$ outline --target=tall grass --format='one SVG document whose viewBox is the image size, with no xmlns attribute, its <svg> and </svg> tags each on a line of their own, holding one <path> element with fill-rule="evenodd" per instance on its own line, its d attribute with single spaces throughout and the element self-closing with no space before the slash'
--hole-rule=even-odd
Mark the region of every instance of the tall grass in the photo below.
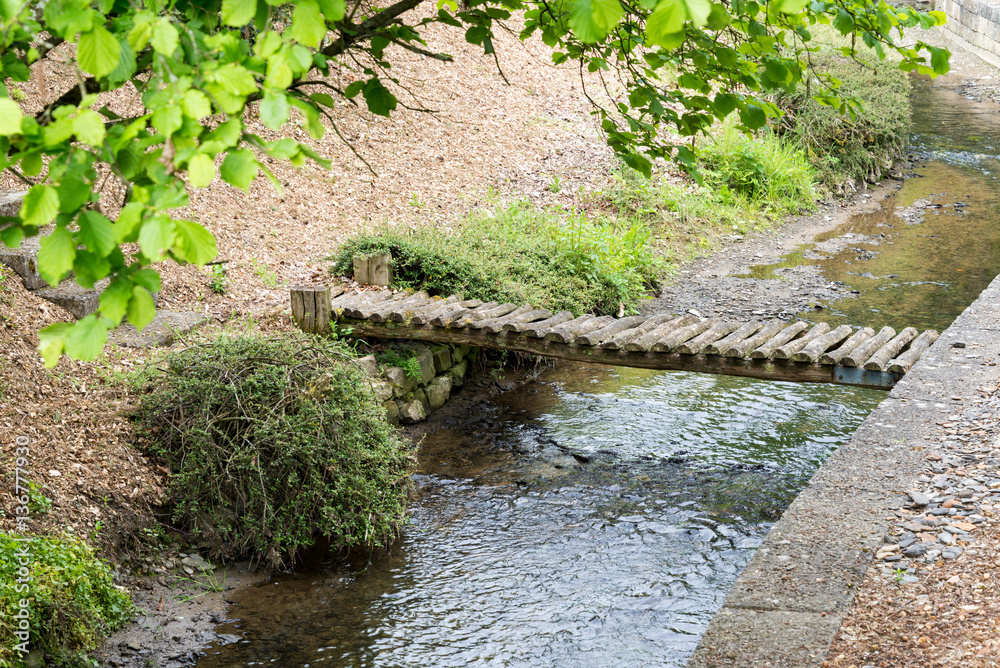
<svg viewBox="0 0 1000 668">
<path fill-rule="evenodd" d="M 438 295 L 459 293 L 468 298 L 517 303 L 529 303 L 555 310 L 576 312 L 617 313 L 623 306 L 626 311 L 634 310 L 646 289 L 656 283 L 660 267 L 650 248 L 651 230 L 641 221 L 613 220 L 605 217 L 543 209 L 521 201 L 473 212 L 455 231 L 447 235 L 437 228 L 423 227 L 404 231 L 389 227 L 348 240 L 334 258 L 333 272 L 349 276 L 353 270 L 353 257 L 390 252 L 394 279 L 399 286 L 423 289 Z"/>
</svg>

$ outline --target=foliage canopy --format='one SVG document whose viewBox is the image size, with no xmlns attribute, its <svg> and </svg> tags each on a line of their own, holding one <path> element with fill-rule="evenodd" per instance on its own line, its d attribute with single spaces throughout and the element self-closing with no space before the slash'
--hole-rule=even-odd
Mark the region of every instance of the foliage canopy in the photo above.
<svg viewBox="0 0 1000 668">
<path fill-rule="evenodd" d="M 359 0 L 48 0 L 44 3 L 0 0 L 0 67 L 4 81 L 27 81 L 33 65 L 56 54 L 70 58 L 77 81 L 33 117 L 25 115 L 5 84 L 0 87 L 0 161 L 31 186 L 18 216 L 1 221 L 0 238 L 10 247 L 52 222 L 56 229 L 42 241 L 38 269 L 51 284 L 74 272 L 81 286 L 111 276 L 97 312 L 72 325 L 61 323 L 42 330 L 39 349 L 50 367 L 65 353 L 84 360 L 98 355 L 110 329 L 125 319 L 141 328 L 155 315 L 151 294 L 159 289 L 159 274 L 149 267 L 162 260 L 202 264 L 216 256 L 216 242 L 203 226 L 170 214 L 188 203 L 189 189 L 208 186 L 217 176 L 244 191 L 261 173 L 279 187 L 264 158 L 329 165 L 328 160 L 290 137 L 267 141 L 250 131 L 245 111 L 256 111 L 264 125 L 273 129 L 300 122 L 314 138 L 327 131 L 328 110 L 344 100 L 362 101 L 373 114 L 388 116 L 401 104 L 392 92 L 391 46 L 446 61 L 450 56 L 428 50 L 420 32 L 432 23 L 452 26 L 488 54 L 494 54 L 494 31 L 515 12 L 524 11 L 523 39 L 537 33 L 553 50 L 554 63 L 572 62 L 601 78 L 614 104 L 588 90 L 610 146 L 631 166 L 648 174 L 653 160 L 667 157 L 691 168 L 695 153 L 678 139 L 695 135 L 734 112 L 743 128 L 756 129 L 781 113 L 770 95 L 804 85 L 809 96 L 842 112 L 855 113 L 856 105 L 838 94 L 835 79 L 809 73 L 813 26 L 826 23 L 851 39 L 847 57 L 866 46 L 883 58 L 887 51 L 899 53 L 902 68 L 930 74 L 947 72 L 948 51 L 922 43 L 902 44 L 904 27 L 942 25 L 944 14 L 892 7 L 883 0 L 470 0 L 460 8 L 453 0 L 399 0 L 386 6 Z M 133 85 L 140 95 L 141 111 L 124 117 L 101 105 L 99 93 Z M 107 207 L 98 193 L 109 174 L 125 185 L 123 200 Z M 332 66 L 351 71 L 352 83 L 340 89 L 327 78 Z M 126 255 L 121 245 L 135 243 L 139 250 Z"/>
</svg>

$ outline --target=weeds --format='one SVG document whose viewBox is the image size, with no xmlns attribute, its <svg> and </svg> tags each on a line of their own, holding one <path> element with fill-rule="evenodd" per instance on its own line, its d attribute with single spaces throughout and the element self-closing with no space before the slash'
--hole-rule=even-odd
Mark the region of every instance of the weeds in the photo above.
<svg viewBox="0 0 1000 668">
<path fill-rule="evenodd" d="M 218 295 L 223 295 L 227 292 L 226 283 L 226 270 L 224 264 L 213 264 L 211 270 L 211 277 L 209 287 L 212 292 Z"/>
<path fill-rule="evenodd" d="M 270 270 L 265 263 L 259 261 L 255 258 L 251 258 L 251 266 L 255 274 L 261 281 L 265 288 L 272 289 L 276 288 L 278 285 L 278 281 L 276 273 Z"/>
<path fill-rule="evenodd" d="M 621 307 L 632 311 L 647 288 L 656 284 L 660 267 L 649 247 L 649 231 L 642 221 L 618 221 L 575 213 L 570 215 L 539 208 L 521 201 L 475 212 L 453 235 L 447 236 L 431 226 L 404 232 L 389 228 L 349 240 L 334 259 L 333 272 L 348 275 L 353 272 L 353 256 L 388 252 L 392 255 L 393 275 L 399 286 L 419 288 L 435 294 L 462 294 L 468 298 L 529 304 L 576 312 L 617 313 Z"/>
<path fill-rule="evenodd" d="M 408 356 L 402 354 L 398 349 L 391 348 L 376 355 L 377 360 L 383 365 L 393 367 L 399 367 L 403 369 L 408 378 L 413 379 L 421 378 L 421 369 L 418 359 L 412 354 Z"/>
</svg>

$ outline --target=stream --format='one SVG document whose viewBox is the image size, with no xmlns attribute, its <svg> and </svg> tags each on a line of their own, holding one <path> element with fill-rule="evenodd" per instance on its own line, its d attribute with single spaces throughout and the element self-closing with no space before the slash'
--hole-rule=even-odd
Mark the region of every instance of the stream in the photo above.
<svg viewBox="0 0 1000 668">
<path fill-rule="evenodd" d="M 885 393 L 852 387 L 769 382 L 733 377 L 561 363 L 524 386 L 444 420 L 422 443 L 410 522 L 393 548 L 307 573 L 281 574 L 238 594 L 229 615 L 240 618 L 220 627 L 233 641 L 208 648 L 198 668 L 238 666 L 429 667 L 492 666 L 683 667 L 725 595 L 771 526 L 831 451 L 844 444 Z M 944 329 L 1000 271 L 1000 202 L 996 180 L 1000 127 L 987 110 L 940 86 L 915 81 L 912 151 L 920 157 L 913 177 L 877 212 L 860 216 L 775 265 L 753 268 L 750 275 L 770 278 L 775 267 L 814 264 L 832 281 L 842 281 L 860 293 L 801 316 L 810 320 Z M 894 216 L 895 207 L 906 207 L 926 198 L 920 222 L 910 223 Z M 859 239 L 830 252 L 820 250 L 826 238 Z"/>
</svg>

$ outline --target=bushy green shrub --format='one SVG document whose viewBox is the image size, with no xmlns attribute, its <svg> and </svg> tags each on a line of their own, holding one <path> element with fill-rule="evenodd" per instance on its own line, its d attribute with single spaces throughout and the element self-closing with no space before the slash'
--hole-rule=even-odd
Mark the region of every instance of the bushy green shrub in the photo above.
<svg viewBox="0 0 1000 668">
<path fill-rule="evenodd" d="M 142 444 L 151 453 L 169 460 L 173 520 L 178 528 L 211 545 L 214 556 L 264 558 L 276 565 L 292 560 L 300 550 L 328 539 L 331 549 L 366 548 L 387 544 L 396 536 L 404 515 L 414 457 L 411 448 L 387 421 L 366 377 L 353 362 L 353 353 L 342 344 L 300 336 L 277 338 L 246 336 L 232 339 L 224 338 L 168 355 L 162 367 L 149 373 L 143 382 L 146 388 L 137 412 Z"/>
<path fill-rule="evenodd" d="M 818 171 L 820 183 L 835 192 L 843 192 L 846 183 L 858 180 L 878 181 L 904 151 L 910 124 L 909 79 L 894 62 L 880 61 L 870 52 L 860 52 L 856 60 L 845 57 L 837 49 L 825 49 L 811 56 L 814 66 L 821 72 L 841 81 L 841 94 L 853 96 L 860 100 L 864 110 L 853 118 L 808 97 L 804 86 L 793 95 L 787 96 L 779 103 L 786 109 L 783 132 L 802 147 Z M 812 95 L 821 92 L 821 83 L 815 79 L 810 86 Z"/>
<path fill-rule="evenodd" d="M 629 310 L 635 307 L 646 288 L 655 284 L 660 269 L 649 247 L 649 229 L 640 222 L 614 222 L 576 214 L 566 215 L 543 210 L 522 201 L 490 211 L 476 212 L 451 235 L 430 227 L 402 231 L 388 228 L 348 240 L 334 259 L 333 272 L 344 276 L 353 274 L 353 257 L 391 252 L 393 276 L 398 286 L 425 289 L 433 295 L 463 294 L 466 298 L 530 304 L 555 310 L 568 310 L 578 314 L 586 312 L 617 313 L 621 303 Z"/>
<path fill-rule="evenodd" d="M 29 633 L 28 648 L 44 652 L 46 666 L 89 666 L 88 653 L 96 649 L 105 636 L 127 622 L 133 614 L 131 599 L 127 593 L 114 585 L 111 571 L 86 543 L 74 536 L 36 536 L 28 543 L 18 542 L 13 534 L 0 533 L 0 668 L 22 665 L 20 655 L 14 648 L 22 640 L 14 635 L 20 621 L 14 617 L 21 610 L 19 603 L 23 598 L 28 601 Z M 25 548 L 29 554 L 30 582 L 21 582 L 22 557 L 19 553 Z"/>
<path fill-rule="evenodd" d="M 702 174 L 712 197 L 720 201 L 735 200 L 753 204 L 776 214 L 796 213 L 813 208 L 814 203 L 813 185 L 815 174 L 801 148 L 765 130 L 752 138 L 728 125 L 714 140 L 705 142 L 699 152 Z"/>
</svg>

